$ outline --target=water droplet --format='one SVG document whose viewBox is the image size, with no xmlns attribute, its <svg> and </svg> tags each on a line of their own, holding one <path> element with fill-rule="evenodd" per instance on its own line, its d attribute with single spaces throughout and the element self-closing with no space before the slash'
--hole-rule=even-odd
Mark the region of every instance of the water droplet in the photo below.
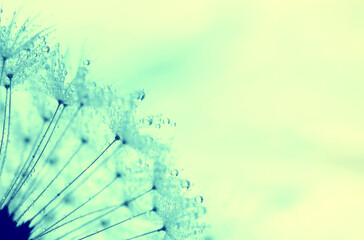
<svg viewBox="0 0 364 240">
<path fill-rule="evenodd" d="M 176 169 L 174 169 L 170 171 L 170 175 L 174 177 L 177 177 L 179 173 L 180 172 Z"/>
<path fill-rule="evenodd" d="M 181 187 L 187 190 L 188 189 L 190 188 L 190 181 L 189 180 L 185 180 L 181 182 Z"/>
<path fill-rule="evenodd" d="M 85 66 L 89 66 L 90 64 L 90 60 L 87 59 L 83 61 L 83 65 Z"/>
<path fill-rule="evenodd" d="M 143 101 L 145 97 L 145 95 L 144 91 L 141 91 L 138 99 L 139 101 Z"/>
<path fill-rule="evenodd" d="M 196 196 L 194 200 L 195 200 L 196 203 L 203 203 L 203 197 L 201 196 Z"/>
<path fill-rule="evenodd" d="M 202 233 L 202 230 L 201 229 L 197 229 L 195 230 L 194 231 L 194 235 L 198 235 Z"/>
<path fill-rule="evenodd" d="M 144 126 L 148 126 L 152 124 L 153 120 L 148 117 L 145 118 L 141 120 L 143 121 L 141 121 Z"/>
<path fill-rule="evenodd" d="M 171 122 L 169 118 L 167 118 L 163 120 L 163 123 L 166 124 L 170 124 Z"/>
<path fill-rule="evenodd" d="M 46 46 L 42 47 L 42 52 L 47 53 L 51 52 L 50 51 L 50 47 L 49 46 Z"/>
</svg>

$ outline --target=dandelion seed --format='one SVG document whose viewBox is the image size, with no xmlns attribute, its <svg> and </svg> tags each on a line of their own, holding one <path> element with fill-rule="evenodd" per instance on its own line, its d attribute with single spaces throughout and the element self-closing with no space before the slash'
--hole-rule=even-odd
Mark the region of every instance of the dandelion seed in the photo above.
<svg viewBox="0 0 364 240">
<path fill-rule="evenodd" d="M 1 121 L 0 156 L 0 238 L 21 240 L 36 239 L 137 239 L 169 239 L 176 240 L 199 237 L 207 226 L 199 220 L 205 212 L 202 197 L 187 197 L 191 185 L 188 180 L 180 179 L 178 170 L 167 167 L 169 147 L 150 134 L 146 134 L 144 130 L 152 125 L 161 127 L 173 124 L 170 119 L 158 115 L 136 120 L 135 113 L 146 96 L 143 90 L 120 96 L 110 87 L 102 88 L 89 79 L 90 60 L 83 60 L 74 76 L 68 73 L 68 66 L 59 44 L 50 45 L 47 39 L 46 31 L 33 31 L 31 21 L 27 20 L 23 25 L 17 27 L 14 14 L 9 23 L 4 23 L 3 14 L 0 18 L 0 117 Z"/>
</svg>

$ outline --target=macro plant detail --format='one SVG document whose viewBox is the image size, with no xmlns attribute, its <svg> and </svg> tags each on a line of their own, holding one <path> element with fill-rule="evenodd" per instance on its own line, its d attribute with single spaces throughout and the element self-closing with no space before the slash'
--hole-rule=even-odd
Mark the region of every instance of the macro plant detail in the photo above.
<svg viewBox="0 0 364 240">
<path fill-rule="evenodd" d="M 170 161 L 171 155 L 168 141 L 159 136 L 156 130 L 161 127 L 172 128 L 176 124 L 169 119 L 159 115 L 138 118 L 136 114 L 138 107 L 145 99 L 145 91 L 139 90 L 128 94 L 120 95 L 110 86 L 100 86 L 90 79 L 90 60 L 83 60 L 72 74 L 66 58 L 59 45 L 50 40 L 51 29 L 39 30 L 29 18 L 21 25 L 16 24 L 16 14 L 9 18 L 4 17 L 1 9 L 0 22 L 0 167 L 0 239 L 167 239 L 175 240 L 188 239 L 201 239 L 206 225 L 202 218 L 206 211 L 201 196 L 195 196 L 191 192 L 191 183 L 180 174 Z"/>
</svg>

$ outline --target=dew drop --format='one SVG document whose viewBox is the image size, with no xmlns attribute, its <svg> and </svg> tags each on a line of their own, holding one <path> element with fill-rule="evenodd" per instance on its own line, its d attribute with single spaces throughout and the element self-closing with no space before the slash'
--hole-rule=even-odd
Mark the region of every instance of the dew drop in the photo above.
<svg viewBox="0 0 364 240">
<path fill-rule="evenodd" d="M 83 61 L 83 65 L 85 66 L 89 66 L 90 64 L 90 60 L 87 59 Z"/>
<path fill-rule="evenodd" d="M 190 181 L 189 180 L 185 180 L 181 182 L 181 188 L 186 189 L 186 190 L 190 188 Z"/>
<path fill-rule="evenodd" d="M 176 169 L 174 169 L 170 171 L 170 175 L 174 177 L 177 177 L 179 173 L 180 172 Z"/>
<path fill-rule="evenodd" d="M 196 203 L 203 203 L 203 199 L 204 200 L 202 196 L 196 196 L 195 199 L 194 199 Z"/>
<path fill-rule="evenodd" d="M 171 122 L 169 118 L 167 118 L 163 120 L 163 123 L 166 124 L 170 124 Z"/>
<path fill-rule="evenodd" d="M 43 46 L 42 48 L 42 52 L 47 53 L 51 52 L 50 51 L 50 47 L 48 46 Z"/>
<path fill-rule="evenodd" d="M 198 235 L 202 233 L 202 230 L 201 229 L 197 229 L 195 230 L 194 231 L 194 235 Z"/>
<path fill-rule="evenodd" d="M 145 97 L 145 93 L 142 89 L 138 94 L 137 99 L 139 102 L 143 101 Z"/>
</svg>

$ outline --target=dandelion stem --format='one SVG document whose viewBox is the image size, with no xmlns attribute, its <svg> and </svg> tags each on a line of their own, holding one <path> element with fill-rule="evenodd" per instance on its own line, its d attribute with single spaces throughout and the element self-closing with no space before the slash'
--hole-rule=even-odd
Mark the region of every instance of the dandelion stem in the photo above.
<svg viewBox="0 0 364 240">
<path fill-rule="evenodd" d="M 128 218 L 118 222 L 112 225 L 102 229 L 94 232 L 95 233 L 90 234 L 78 239 L 79 240 L 85 239 L 100 233 L 114 227 L 131 220 L 146 214 L 148 212 L 152 210 L 148 210 L 148 211 L 143 212 L 134 216 Z"/>
<path fill-rule="evenodd" d="M 165 227 L 164 226 L 160 228 L 146 233 L 142 234 L 129 238 L 125 239 L 126 240 L 130 240 L 138 238 L 144 236 L 154 233 L 162 231 L 165 231 Z"/>
<path fill-rule="evenodd" d="M 73 210 L 67 214 L 62 218 L 53 224 L 44 231 L 46 231 L 53 227 L 68 217 L 75 212 L 81 208 L 96 197 L 100 194 L 106 189 L 109 187 L 116 181 L 117 177 L 115 177 L 111 182 L 106 185 L 95 194 L 91 197 L 87 198 L 89 199 L 87 200 Z"/>
<path fill-rule="evenodd" d="M 85 174 L 83 178 L 72 190 L 68 191 L 68 193 L 62 198 L 65 198 L 69 196 L 73 193 L 80 187 L 87 182 L 90 177 L 99 170 L 100 166 L 101 167 L 108 162 L 111 158 L 117 154 L 122 147 L 124 145 L 119 145 L 119 147 L 110 154 L 96 167 L 92 170 Z M 56 210 L 59 206 L 60 205 L 55 205 L 48 213 L 48 214 Z"/>
<path fill-rule="evenodd" d="M 116 154 L 121 150 L 123 145 L 119 145 L 117 149 L 115 150 L 110 154 L 96 167 L 84 175 L 83 179 L 71 190 L 69 191 L 68 192 L 63 198 L 67 198 L 69 196 L 73 193 L 80 187 L 85 183 L 86 183 L 89 178 L 95 173 L 99 170 L 99 168 L 105 164 Z M 50 214 L 58 208 L 61 204 L 59 203 L 53 207 L 47 214 L 49 215 Z"/>
<path fill-rule="evenodd" d="M 25 164 L 21 162 L 22 158 L 23 160 L 26 153 L 27 148 L 28 150 L 28 145 L 26 141 L 28 141 L 29 139 L 30 142 L 29 138 L 25 138 L 27 139 L 28 139 L 28 140 L 24 140 L 25 144 L 25 145 L 22 150 L 20 156 L 19 160 L 20 159 L 19 165 L 16 170 L 14 175 L 17 176 L 18 176 L 19 172 L 21 172 L 21 170 L 24 165 Z M 12 185 L 13 184 L 16 178 L 15 176 L 12 181 Z"/>
<path fill-rule="evenodd" d="M 53 231 L 61 227 L 74 221 L 92 214 L 106 210 L 112 208 L 111 210 L 96 217 L 88 221 L 80 226 L 65 234 L 60 237 L 59 239 L 61 239 L 66 236 L 73 232 L 78 230 L 85 226 L 90 224 L 95 221 L 102 218 L 115 211 L 121 207 L 126 206 L 131 202 L 139 198 L 152 191 L 153 187 L 145 192 L 127 201 L 110 206 L 94 211 L 91 212 L 71 220 L 67 222 L 52 229 L 48 228 L 47 232 L 44 232 L 38 235 L 34 238 L 32 239 L 36 239 Z"/>
<path fill-rule="evenodd" d="M 107 215 L 112 212 L 113 212 L 124 205 L 124 203 L 120 203 L 116 204 L 106 207 L 93 211 L 90 212 L 75 218 L 64 223 L 53 228 L 54 229 L 45 230 L 47 231 L 40 234 L 33 238 L 34 239 L 40 238 L 41 237 L 49 233 L 70 223 L 85 217 L 89 216 L 93 214 L 107 210 L 111 208 L 112 208 L 112 210 L 108 212 L 96 217 L 96 219 L 99 219 L 106 215 Z M 37 225 L 39 224 L 34 224 Z"/>
<path fill-rule="evenodd" d="M 61 141 L 65 135 L 70 126 L 73 122 L 75 118 L 78 114 L 80 109 L 81 109 L 82 105 L 80 105 L 67 124 L 67 125 L 63 130 L 52 149 L 48 155 L 45 161 L 43 161 L 43 163 L 41 167 L 39 168 L 39 172 L 38 176 L 44 176 L 43 171 L 44 171 L 48 161 L 52 158 L 51 157 L 59 145 Z M 33 180 L 31 184 L 33 187 L 34 185 L 33 189 L 27 189 L 28 192 L 24 194 L 26 195 L 29 195 L 33 193 L 34 192 L 34 188 L 36 188 L 37 182 L 36 184 L 37 179 L 39 182 L 39 177 L 34 179 Z M 87 143 L 86 141 L 82 140 L 83 143 Z M 25 201 L 20 201 L 23 203 Z M 24 195 L 23 200 L 24 200 L 24 196 L 25 197 Z"/>
<path fill-rule="evenodd" d="M 20 190 L 31 174 L 34 170 L 41 157 L 51 138 L 57 125 L 57 124 L 61 117 L 64 111 L 65 107 L 64 107 L 59 115 L 59 116 L 56 121 L 52 130 L 51 131 L 50 135 L 47 140 L 40 154 L 30 170 L 26 176 L 22 181 L 14 195 L 11 197 L 13 198 L 17 195 Z M 41 140 L 37 147 L 36 151 L 33 153 L 32 157 L 31 162 L 33 161 L 36 155 L 36 153 L 39 149 L 41 145 L 41 144 L 50 128 L 53 122 L 61 104 L 62 103 L 59 103 L 55 112 Z"/>
<path fill-rule="evenodd" d="M 57 107 L 49 123 L 45 132 L 42 137 L 42 138 L 38 144 L 38 145 L 35 151 L 32 156 L 32 160 L 34 159 L 38 151 L 46 136 L 50 128 L 61 105 L 61 103 L 58 103 Z"/>
<path fill-rule="evenodd" d="M 6 88 L 6 93 L 5 104 L 4 113 L 3 126 L 1 139 L 0 148 L 0 157 L 2 152 L 4 139 L 5 131 L 6 122 L 7 112 L 8 98 L 9 90 L 10 89 Z M 4 166 L 5 158 L 2 158 L 0 172 L 0 177 L 2 174 L 3 168 Z"/>
<path fill-rule="evenodd" d="M 84 144 L 83 141 L 76 150 L 64 165 L 62 168 L 56 175 L 43 190 L 33 201 L 27 208 L 18 218 L 16 221 L 16 222 L 20 222 L 19 221 L 30 208 L 30 207 L 34 205 L 35 203 L 44 193 L 53 183 L 63 171 L 70 163 L 78 153 L 81 149 Z M 21 204 L 16 208 L 15 212 L 20 208 Z M 22 203 L 24 202 L 23 200 Z"/>
<path fill-rule="evenodd" d="M 2 165 L 2 167 L 0 171 L 0 177 L 6 160 L 8 145 L 9 145 L 10 133 L 10 129 L 11 113 L 11 84 L 10 82 L 9 89 L 9 97 L 8 112 L 9 110 L 8 118 L 7 137 L 5 147 L 4 155 Z"/>
<path fill-rule="evenodd" d="M 77 190 L 80 187 L 85 183 L 86 183 L 89 178 L 95 173 L 99 170 L 99 168 L 105 164 L 113 157 L 118 153 L 121 148 L 122 150 L 122 145 L 118 145 L 121 147 L 119 147 L 115 150 L 102 161 L 98 166 L 88 173 L 88 175 L 84 176 L 84 177 L 80 183 L 71 190 L 68 194 L 70 194 Z"/>
<path fill-rule="evenodd" d="M 118 138 L 120 137 L 116 138 L 100 153 L 85 169 L 78 175 L 65 187 L 53 198 L 39 211 L 31 218 L 27 221 L 31 222 L 43 211 L 53 202 L 69 187 L 81 176 L 98 160 L 113 144 L 121 138 Z"/>
<path fill-rule="evenodd" d="M 14 179 L 13 182 L 4 196 L 3 200 L 1 201 L 0 205 L 1 207 L 13 189 L 15 187 L 15 189 L 17 189 L 16 185 L 22 174 L 24 174 L 24 169 L 27 168 L 25 167 L 31 163 L 28 163 L 30 159 L 31 154 L 34 150 L 36 146 L 36 144 L 40 137 L 43 129 L 44 127 L 44 123 L 43 126 L 40 130 L 36 138 L 36 140 L 33 145 L 29 155 L 27 159 L 23 165 L 21 169 L 17 175 Z M 13 199 L 13 197 L 9 200 L 9 201 Z"/>
<path fill-rule="evenodd" d="M 49 159 L 51 155 L 55 152 L 56 149 L 59 145 L 61 141 L 65 135 L 66 133 L 69 129 L 69 128 L 74 121 L 74 120 L 78 114 L 82 106 L 83 105 L 80 105 L 67 124 L 60 136 L 57 140 L 54 146 L 50 152 L 50 153 L 47 158 L 48 159 Z"/>
</svg>

